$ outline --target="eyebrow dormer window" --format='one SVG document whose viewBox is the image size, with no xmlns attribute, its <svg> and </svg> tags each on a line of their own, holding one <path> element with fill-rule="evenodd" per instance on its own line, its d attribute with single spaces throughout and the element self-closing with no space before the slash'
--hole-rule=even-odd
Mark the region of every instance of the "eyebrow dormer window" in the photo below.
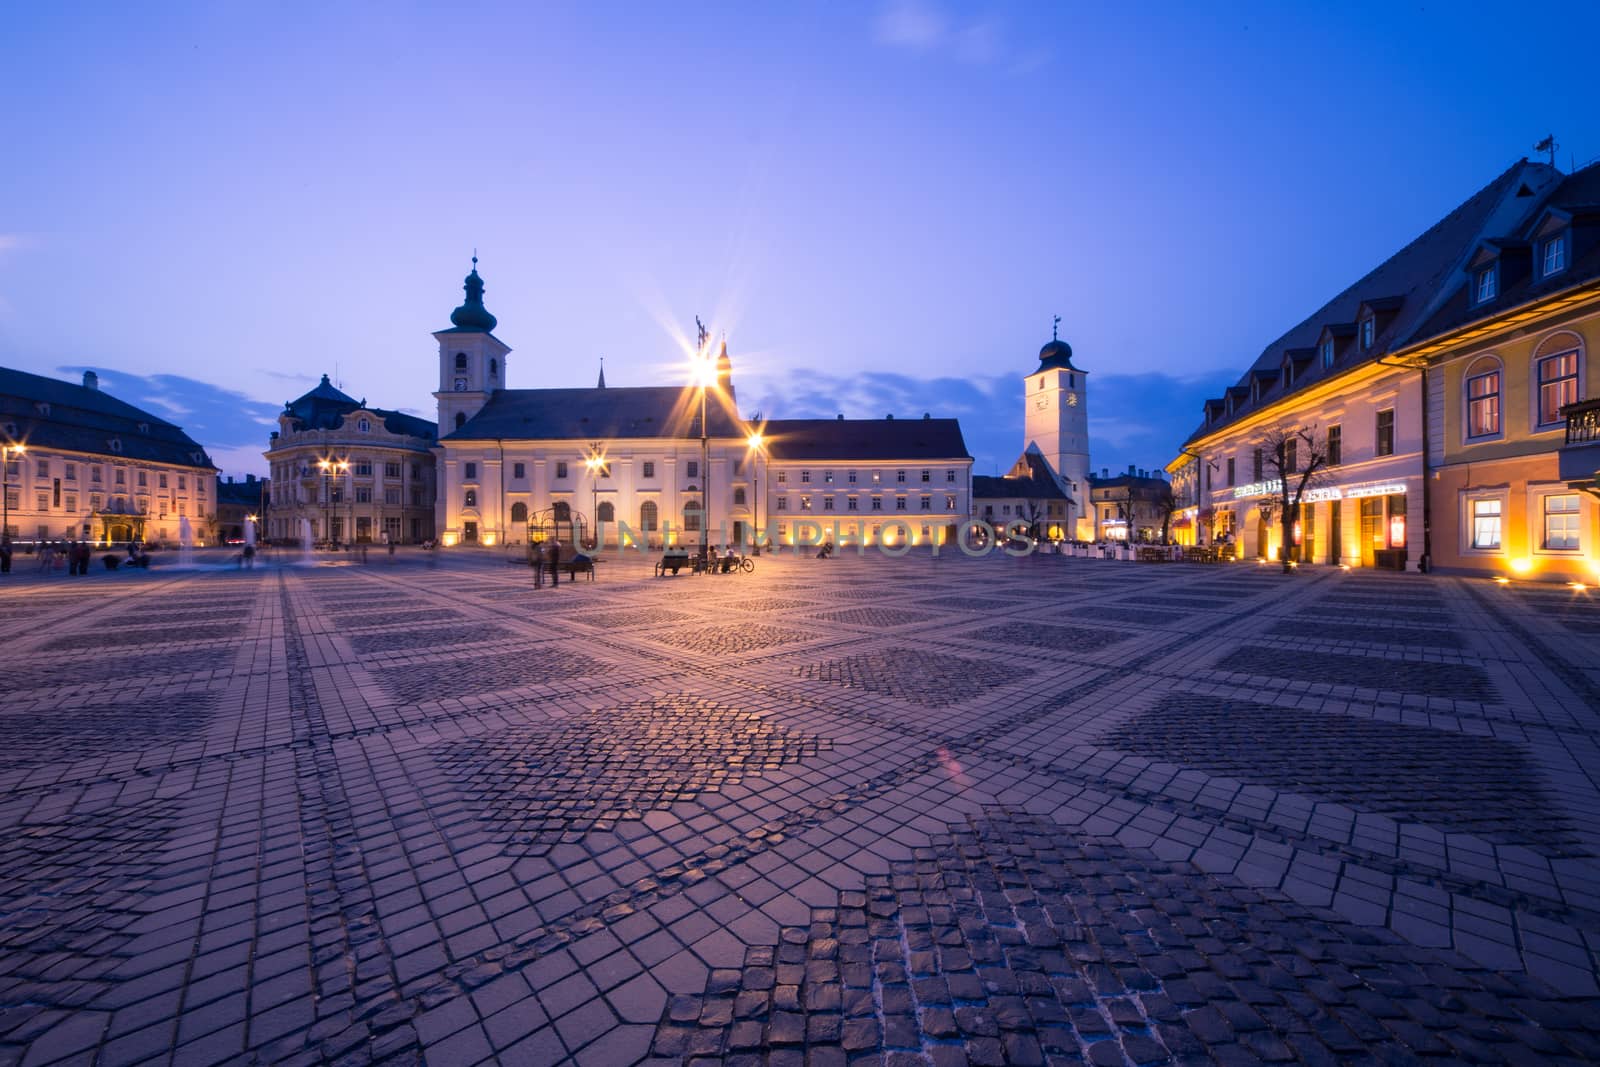
<svg viewBox="0 0 1600 1067">
<path fill-rule="evenodd" d="M 1324 341 L 1322 345 L 1322 364 L 1324 368 L 1330 368 L 1334 365 L 1335 349 L 1334 340 L 1330 338 Z"/>
<path fill-rule="evenodd" d="M 1562 232 L 1546 240 L 1543 245 L 1542 268 L 1542 276 L 1548 277 L 1565 269 L 1567 259 L 1566 254 L 1567 234 Z"/>
<path fill-rule="evenodd" d="M 1475 303 L 1482 304 L 1494 299 L 1497 294 L 1497 270 L 1493 265 L 1480 270 L 1477 274 L 1474 287 Z"/>
</svg>

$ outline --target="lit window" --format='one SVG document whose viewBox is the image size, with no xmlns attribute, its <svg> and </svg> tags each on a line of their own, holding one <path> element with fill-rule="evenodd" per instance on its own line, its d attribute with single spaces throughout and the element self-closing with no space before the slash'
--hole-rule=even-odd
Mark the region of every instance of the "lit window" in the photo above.
<svg viewBox="0 0 1600 1067">
<path fill-rule="evenodd" d="M 1580 498 L 1576 493 L 1544 496 L 1544 523 L 1542 548 L 1549 551 L 1575 551 L 1579 550 L 1580 526 Z"/>
<path fill-rule="evenodd" d="M 1500 406 L 1501 394 L 1499 369 L 1467 378 L 1468 409 L 1468 438 L 1474 438 L 1498 434 L 1500 430 Z"/>
<path fill-rule="evenodd" d="M 1494 299 L 1497 293 L 1497 270 L 1492 266 L 1479 271 L 1476 277 L 1475 290 L 1475 302 L 1481 304 Z"/>
<path fill-rule="evenodd" d="M 1472 501 L 1472 548 L 1482 550 L 1498 550 L 1501 546 L 1502 501 L 1497 498 L 1492 499 L 1480 499 Z"/>
<path fill-rule="evenodd" d="M 1562 271 L 1566 265 L 1565 249 L 1566 245 L 1566 233 L 1561 233 L 1545 242 L 1543 248 L 1542 275 L 1548 276 Z"/>
<path fill-rule="evenodd" d="M 809 496 L 802 496 L 799 498 L 800 510 L 807 511 L 812 510 L 812 498 Z"/>
<path fill-rule="evenodd" d="M 952 495 L 947 495 L 945 498 L 946 511 L 954 511 L 956 508 L 956 497 Z"/>
<path fill-rule="evenodd" d="M 1542 358 L 1538 363 L 1539 401 L 1539 426 L 1548 426 L 1562 421 L 1561 408 L 1578 400 L 1578 353 L 1574 350 Z"/>
<path fill-rule="evenodd" d="M 824 484 L 834 484 L 834 473 L 830 470 L 824 472 Z"/>
</svg>

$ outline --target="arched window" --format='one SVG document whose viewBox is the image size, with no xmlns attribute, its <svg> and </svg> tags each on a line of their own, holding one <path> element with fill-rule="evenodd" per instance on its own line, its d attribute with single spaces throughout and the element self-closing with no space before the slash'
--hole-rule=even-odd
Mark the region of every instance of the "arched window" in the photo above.
<svg viewBox="0 0 1600 1067">
<path fill-rule="evenodd" d="M 1472 363 L 1467 370 L 1464 381 L 1466 412 L 1466 436 L 1469 440 L 1500 435 L 1502 426 L 1501 397 L 1502 393 L 1502 364 L 1495 357 L 1483 357 Z"/>
<path fill-rule="evenodd" d="M 654 531 L 658 529 L 658 506 L 653 500 L 645 500 L 640 507 L 640 526 L 642 531 Z"/>
<path fill-rule="evenodd" d="M 1546 338 L 1535 351 L 1531 378 L 1537 391 L 1534 397 L 1534 424 L 1536 429 L 1546 429 L 1564 424 L 1561 408 L 1576 402 L 1583 393 L 1582 369 L 1584 364 L 1582 339 L 1573 333 L 1564 331 Z"/>
<path fill-rule="evenodd" d="M 455 356 L 455 369 L 462 371 L 467 370 L 467 355 L 463 352 L 458 352 Z"/>
<path fill-rule="evenodd" d="M 498 360 L 492 357 L 489 363 L 489 375 L 492 380 L 498 377 Z"/>
<path fill-rule="evenodd" d="M 684 504 L 683 513 L 683 530 L 688 531 L 699 531 L 701 527 L 702 511 L 698 500 L 690 499 Z"/>
<path fill-rule="evenodd" d="M 512 505 L 511 512 L 511 521 L 514 523 L 526 523 L 528 518 L 528 509 L 526 503 L 518 502 Z"/>
<path fill-rule="evenodd" d="M 466 421 L 466 416 L 464 412 L 459 412 L 455 415 L 454 424 L 456 429 L 458 430 L 462 428 Z"/>
<path fill-rule="evenodd" d="M 565 501 L 556 501 L 552 508 L 554 520 L 558 522 L 571 522 L 571 513 L 570 504 Z"/>
<path fill-rule="evenodd" d="M 464 507 L 473 508 L 477 506 L 477 496 L 475 490 L 469 489 L 464 492 Z"/>
<path fill-rule="evenodd" d="M 734 491 L 734 496 L 733 503 L 737 506 L 742 506 L 746 505 L 746 490 L 742 487 L 737 487 Z"/>
<path fill-rule="evenodd" d="M 607 523 L 611 523 L 615 521 L 614 505 L 609 501 L 599 503 L 597 510 L 597 521 Z"/>
</svg>

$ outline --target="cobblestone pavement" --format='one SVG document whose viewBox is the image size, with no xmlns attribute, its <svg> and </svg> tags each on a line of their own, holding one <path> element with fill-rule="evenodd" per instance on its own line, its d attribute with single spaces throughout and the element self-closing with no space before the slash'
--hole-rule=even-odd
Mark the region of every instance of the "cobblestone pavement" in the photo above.
<svg viewBox="0 0 1600 1067">
<path fill-rule="evenodd" d="M 529 573 L 491 555 L 402 553 L 369 563 L 43 577 L 26 567 L 0 581 L 5 693 L 0 726 L 0 1063 L 679 1063 L 862 1064 L 1596 1062 L 1600 1046 L 1600 596 L 1567 588 L 1417 576 L 1035 558 L 761 558 L 754 574 L 654 578 L 641 557 L 602 563 L 598 580 L 534 591 Z"/>
</svg>

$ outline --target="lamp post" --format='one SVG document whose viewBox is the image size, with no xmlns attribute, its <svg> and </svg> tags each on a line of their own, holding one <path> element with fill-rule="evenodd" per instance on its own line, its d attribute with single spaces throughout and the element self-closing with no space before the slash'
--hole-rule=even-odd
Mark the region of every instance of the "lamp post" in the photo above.
<svg viewBox="0 0 1600 1067">
<path fill-rule="evenodd" d="M 760 474 L 759 462 L 764 439 L 760 432 L 752 432 L 747 439 L 747 445 L 752 454 L 751 462 L 753 498 L 752 505 L 752 514 L 755 531 L 753 555 L 760 556 L 764 529 L 759 506 Z"/>
<path fill-rule="evenodd" d="M 593 528 L 594 550 L 598 551 L 599 547 L 600 530 L 597 509 L 598 481 L 604 466 L 604 457 L 592 450 L 590 455 L 585 460 L 585 465 L 590 475 L 591 481 L 591 521 Z"/>
<path fill-rule="evenodd" d="M 343 473 L 349 470 L 349 464 L 347 460 L 334 460 L 329 457 L 325 457 L 317 463 L 318 468 L 322 471 L 324 478 L 323 509 L 324 513 L 324 531 L 330 544 L 333 542 L 330 514 L 331 500 L 331 481 L 335 473 Z"/>
<path fill-rule="evenodd" d="M 0 539 L 9 538 L 9 466 L 13 456 L 20 456 L 26 453 L 25 445 L 17 444 L 5 445 L 0 443 Z"/>
</svg>

